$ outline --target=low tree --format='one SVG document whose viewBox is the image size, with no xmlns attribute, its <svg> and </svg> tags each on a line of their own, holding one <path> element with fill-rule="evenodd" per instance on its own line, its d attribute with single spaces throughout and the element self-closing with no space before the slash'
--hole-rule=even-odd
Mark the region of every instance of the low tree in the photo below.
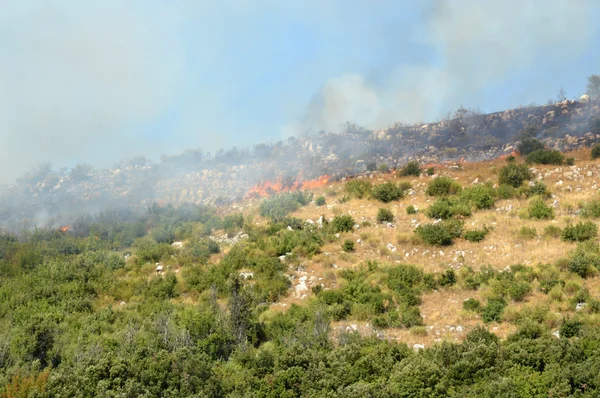
<svg viewBox="0 0 600 398">
<path fill-rule="evenodd" d="M 600 99 L 600 75 L 592 75 L 588 77 L 588 80 L 586 92 L 590 97 L 590 99 L 595 100 L 596 100 Z"/>
</svg>

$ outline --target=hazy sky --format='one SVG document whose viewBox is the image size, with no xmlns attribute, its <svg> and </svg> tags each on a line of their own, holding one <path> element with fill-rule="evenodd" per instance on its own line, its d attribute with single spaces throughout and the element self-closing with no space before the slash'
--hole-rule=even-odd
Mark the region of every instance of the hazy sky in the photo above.
<svg viewBox="0 0 600 398">
<path fill-rule="evenodd" d="M 99 0 L 0 0 L 0 183 L 5 183 L 41 162 L 50 161 L 57 167 L 87 162 L 99 167 L 109 166 L 123 158 L 141 154 L 156 159 L 163 153 L 174 154 L 189 148 L 215 149 L 278 140 L 303 131 L 339 130 L 339 125 L 348 120 L 371 128 L 382 128 L 396 121 L 410 122 L 431 121 L 460 105 L 493 111 L 535 102 L 544 103 L 562 87 L 572 99 L 584 93 L 587 76 L 600 72 L 600 3 L 594 0 L 432 0 L 428 1 L 374 0 L 252 0 Z"/>
</svg>

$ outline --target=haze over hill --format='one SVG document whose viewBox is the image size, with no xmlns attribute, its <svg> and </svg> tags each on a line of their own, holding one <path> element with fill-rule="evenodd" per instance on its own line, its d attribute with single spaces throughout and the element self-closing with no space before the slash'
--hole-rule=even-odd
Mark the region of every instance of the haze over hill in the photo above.
<svg viewBox="0 0 600 398">
<path fill-rule="evenodd" d="M 139 154 L 158 162 L 158 156 L 196 148 L 214 153 L 220 148 L 248 148 L 253 144 L 276 141 L 307 132 L 339 132 L 339 126 L 348 121 L 374 131 L 398 121 L 405 123 L 431 122 L 462 105 L 490 113 L 552 98 L 561 86 L 572 99 L 584 92 L 585 77 L 596 72 L 599 63 L 598 4 L 592 0 L 531 2 L 511 1 L 480 2 L 476 0 L 407 2 L 315 1 L 291 2 L 269 1 L 177 2 L 108 0 L 92 4 L 73 0 L 36 2 L 11 0 L 4 2 L 0 20 L 0 139 L 0 182 L 7 183 L 41 163 L 52 162 L 57 169 L 85 162 L 102 169 Z"/>
</svg>

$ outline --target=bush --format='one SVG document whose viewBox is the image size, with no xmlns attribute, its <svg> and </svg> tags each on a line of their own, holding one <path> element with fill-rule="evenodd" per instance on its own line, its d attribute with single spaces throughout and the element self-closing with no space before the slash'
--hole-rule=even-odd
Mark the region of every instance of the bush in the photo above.
<svg viewBox="0 0 600 398">
<path fill-rule="evenodd" d="M 501 319 L 501 316 L 507 304 L 503 298 L 490 298 L 486 306 L 481 309 L 481 316 L 483 321 L 487 323 L 495 321 L 500 323 Z"/>
<path fill-rule="evenodd" d="M 437 177 L 430 182 L 426 190 L 426 193 L 431 196 L 445 196 L 458 193 L 461 189 L 460 184 L 448 177 L 443 176 L 441 177 Z"/>
<path fill-rule="evenodd" d="M 570 158 L 566 158 L 566 164 L 567 166 L 571 166 L 575 165 L 575 159 L 571 157 Z"/>
<path fill-rule="evenodd" d="M 382 202 L 387 203 L 397 200 L 401 199 L 404 195 L 404 191 L 394 183 L 388 182 L 376 186 L 372 189 L 371 193 L 374 198 Z"/>
<path fill-rule="evenodd" d="M 463 237 L 466 240 L 472 242 L 479 242 L 484 240 L 489 231 L 488 232 L 487 228 L 483 228 L 482 230 L 471 230 L 464 232 Z"/>
<path fill-rule="evenodd" d="M 400 176 L 416 176 L 416 177 L 420 176 L 421 172 L 420 166 L 418 162 L 416 161 L 411 161 L 406 164 L 400 171 Z"/>
<path fill-rule="evenodd" d="M 406 209 L 406 213 L 410 215 L 413 214 L 417 214 L 417 210 L 414 205 L 409 205 Z"/>
<path fill-rule="evenodd" d="M 441 274 L 439 282 L 439 285 L 444 287 L 447 286 L 452 286 L 456 284 L 456 275 L 453 269 L 448 269 Z"/>
<path fill-rule="evenodd" d="M 509 199 L 514 197 L 515 195 L 515 188 L 510 185 L 506 184 L 501 184 L 497 189 L 496 193 L 497 193 L 498 198 L 503 199 Z"/>
<path fill-rule="evenodd" d="M 547 219 L 545 220 L 554 219 L 554 213 L 553 209 L 546 204 L 541 198 L 534 198 L 530 203 L 527 210 L 528 212 L 528 217 L 538 220 Z"/>
<path fill-rule="evenodd" d="M 389 172 L 390 168 L 389 167 L 385 162 L 378 167 L 378 171 L 384 173 L 385 173 Z"/>
<path fill-rule="evenodd" d="M 259 212 L 261 216 L 269 218 L 275 222 L 281 221 L 284 218 L 290 213 L 297 210 L 301 206 L 308 204 L 312 198 L 312 194 L 301 192 L 290 192 L 288 193 L 284 193 L 262 201 L 259 207 Z"/>
<path fill-rule="evenodd" d="M 341 215 L 335 217 L 330 224 L 331 229 L 334 233 L 341 232 L 348 232 L 353 230 L 354 222 L 353 218 L 349 215 Z"/>
<path fill-rule="evenodd" d="M 527 166 L 523 164 L 510 163 L 502 168 L 499 173 L 499 184 L 506 184 L 516 188 L 520 187 L 525 180 L 529 180 L 533 177 Z"/>
<path fill-rule="evenodd" d="M 597 144 L 592 148 L 591 153 L 591 158 L 594 159 L 600 158 L 600 144 Z"/>
<path fill-rule="evenodd" d="M 463 301 L 463 309 L 467 311 L 477 312 L 481 309 L 481 304 L 478 300 L 471 298 L 468 299 Z"/>
<path fill-rule="evenodd" d="M 526 156 L 536 151 L 544 149 L 544 145 L 538 140 L 534 138 L 526 138 L 521 141 L 518 145 L 517 149 L 521 155 Z"/>
<path fill-rule="evenodd" d="M 566 264 L 569 271 L 579 275 L 583 278 L 589 276 L 593 268 L 600 268 L 600 247 L 594 242 L 589 241 L 587 242 L 579 243 L 576 249 L 572 252 L 571 252 Z"/>
<path fill-rule="evenodd" d="M 441 198 L 435 201 L 427 210 L 426 213 L 427 217 L 438 219 L 449 219 L 450 217 L 457 216 L 467 217 L 472 214 L 470 206 L 468 204 L 455 199 L 456 198 Z"/>
<path fill-rule="evenodd" d="M 471 203 L 477 209 L 489 209 L 493 207 L 495 202 L 494 198 L 495 194 L 492 188 L 485 185 L 480 184 L 462 190 L 461 195 L 461 199 L 466 202 Z"/>
<path fill-rule="evenodd" d="M 345 187 L 346 192 L 351 196 L 360 199 L 366 196 L 371 192 L 372 186 L 371 182 L 367 180 L 360 179 L 357 179 L 346 182 Z"/>
<path fill-rule="evenodd" d="M 562 322 L 561 326 L 559 330 L 560 336 L 563 338 L 569 338 L 574 337 L 578 335 L 583 325 L 582 321 L 574 320 L 568 318 L 564 318 Z"/>
<path fill-rule="evenodd" d="M 324 206 L 326 204 L 326 200 L 324 196 L 318 196 L 315 201 L 315 205 L 321 207 L 319 206 Z"/>
<path fill-rule="evenodd" d="M 435 170 L 434 167 L 431 167 L 427 168 L 426 172 L 428 176 L 431 176 L 435 174 Z"/>
<path fill-rule="evenodd" d="M 348 252 L 353 252 L 355 249 L 355 243 L 353 240 L 347 239 L 343 242 L 342 247 L 343 251 Z"/>
<path fill-rule="evenodd" d="M 378 211 L 376 218 L 378 222 L 393 222 L 394 220 L 394 216 L 392 212 L 388 209 L 384 208 L 380 208 Z"/>
<path fill-rule="evenodd" d="M 541 150 L 537 150 L 529 154 L 525 160 L 529 163 L 540 164 L 549 165 L 547 164 L 557 165 L 561 165 L 564 160 L 564 155 L 560 151 L 556 150 L 543 149 Z"/>
<path fill-rule="evenodd" d="M 462 233 L 462 223 L 457 220 L 442 222 L 435 224 L 428 224 L 419 226 L 414 232 L 426 243 L 431 245 L 442 246 L 452 245 L 453 239 L 459 237 Z"/>
<path fill-rule="evenodd" d="M 598 229 L 597 225 L 590 221 L 580 222 L 575 225 L 567 225 L 562 232 L 562 238 L 564 241 L 575 242 L 580 242 L 592 239 L 596 237 L 598 233 Z"/>
<path fill-rule="evenodd" d="M 550 193 L 545 184 L 541 182 L 535 182 L 534 184 L 527 188 L 527 197 L 537 196 L 548 197 L 550 196 Z"/>
<path fill-rule="evenodd" d="M 582 216 L 592 218 L 600 218 L 600 200 L 591 200 L 584 205 L 581 212 Z"/>
</svg>

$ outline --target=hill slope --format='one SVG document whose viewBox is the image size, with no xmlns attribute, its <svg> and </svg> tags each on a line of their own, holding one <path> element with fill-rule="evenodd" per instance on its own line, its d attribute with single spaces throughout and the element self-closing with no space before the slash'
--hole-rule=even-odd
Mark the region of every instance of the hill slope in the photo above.
<svg viewBox="0 0 600 398">
<path fill-rule="evenodd" d="M 1 375 L 5 396 L 137 396 L 292 397 L 501 396 L 597 396 L 600 390 L 598 346 L 600 313 L 600 248 L 598 238 L 600 160 L 590 160 L 590 149 L 568 153 L 575 165 L 525 165 L 521 158 L 443 165 L 404 176 L 411 169 L 365 173 L 353 179 L 330 182 L 311 191 L 290 192 L 263 199 L 251 198 L 225 206 L 151 206 L 146 213 L 108 213 L 80 219 L 68 229 L 38 229 L 17 237 L 4 234 L 0 240 L 0 337 Z"/>
</svg>

